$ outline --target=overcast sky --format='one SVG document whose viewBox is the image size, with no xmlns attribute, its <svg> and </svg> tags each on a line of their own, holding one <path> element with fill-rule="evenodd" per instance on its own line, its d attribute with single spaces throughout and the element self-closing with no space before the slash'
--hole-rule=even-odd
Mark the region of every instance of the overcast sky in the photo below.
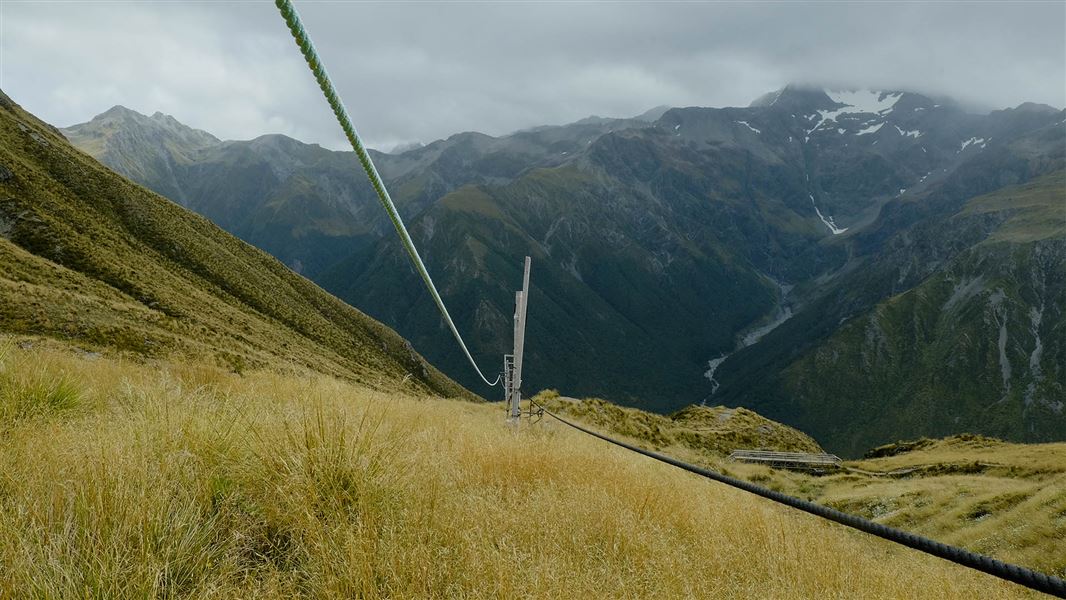
<svg viewBox="0 0 1066 600">
<path fill-rule="evenodd" d="M 567 123 L 589 115 L 632 116 L 658 105 L 740 106 L 791 81 L 820 83 L 832 86 L 904 89 L 947 95 L 974 106 L 1002 108 L 1029 101 L 1066 106 L 1066 3 L 822 3 L 801 5 L 773 3 L 434 3 L 296 2 L 359 131 L 370 146 L 383 149 L 413 141 L 428 142 L 461 131 L 475 130 L 496 135 L 535 125 Z M 82 122 L 118 103 L 150 115 L 158 110 L 225 139 L 249 139 L 265 133 L 281 133 L 334 148 L 345 147 L 342 135 L 272 2 L 17 2 L 1 1 L 0 87 L 28 110 L 59 127 Z"/>
</svg>

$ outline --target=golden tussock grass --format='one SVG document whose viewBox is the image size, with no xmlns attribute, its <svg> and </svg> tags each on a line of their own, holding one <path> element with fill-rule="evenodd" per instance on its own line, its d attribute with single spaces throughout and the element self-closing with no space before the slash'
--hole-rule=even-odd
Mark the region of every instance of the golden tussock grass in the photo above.
<svg viewBox="0 0 1066 600">
<path fill-rule="evenodd" d="M 373 391 L 328 378 L 258 372 L 240 376 L 197 365 L 145 366 L 104 357 L 93 360 L 54 350 L 20 350 L 7 346 L 0 369 L 0 597 L 379 598 L 451 597 L 888 598 L 1025 597 L 1019 587 L 789 510 L 621 450 L 548 422 L 515 433 L 505 427 L 499 407 Z"/>
<path fill-rule="evenodd" d="M 889 525 L 917 532 L 945 542 L 1061 577 L 1066 577 L 1066 443 L 1017 444 L 972 436 L 960 436 L 941 440 L 931 440 L 921 448 L 893 456 L 861 461 L 853 464 L 862 470 L 903 473 L 896 477 L 875 477 L 849 474 L 825 478 L 819 498 L 820 502 L 870 517 Z"/>
</svg>

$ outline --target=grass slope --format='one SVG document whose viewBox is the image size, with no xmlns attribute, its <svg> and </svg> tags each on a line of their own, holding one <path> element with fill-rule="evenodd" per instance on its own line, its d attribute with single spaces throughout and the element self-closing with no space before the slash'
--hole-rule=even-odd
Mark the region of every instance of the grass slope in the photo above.
<svg viewBox="0 0 1066 600">
<path fill-rule="evenodd" d="M 74 148 L 53 128 L 32 117 L 0 92 L 0 331 L 74 341 L 87 347 L 117 349 L 151 357 L 183 356 L 212 361 L 237 371 L 261 366 L 306 368 L 376 385 L 404 379 L 412 388 L 452 396 L 468 394 L 425 362 L 403 338 L 294 273 L 263 252 L 241 242 L 204 219 L 120 177 Z"/>
<path fill-rule="evenodd" d="M 914 598 L 1030 597 L 1017 586 L 786 509 L 616 449 L 566 428 L 543 425 L 511 433 L 496 406 L 432 400 L 402 392 L 385 393 L 324 376 L 288 376 L 259 371 L 239 377 L 212 366 L 171 364 L 156 368 L 106 357 L 92 360 L 65 352 L 13 349 L 9 343 L 0 365 L 0 597 L 377 598 L 573 597 Z"/>
<path fill-rule="evenodd" d="M 666 454 L 889 525 L 1061 577 L 1066 576 L 1066 557 L 1061 550 L 1066 534 L 1066 444 L 1015 444 L 975 435 L 894 443 L 871 450 L 864 459 L 844 462 L 845 469 L 830 475 L 816 476 L 731 462 L 726 457 L 735 448 L 764 448 L 791 451 L 819 451 L 817 444 L 803 433 L 741 409 L 690 407 L 668 417 L 607 405 L 596 399 L 577 401 L 556 398 L 547 391 L 536 398 L 550 408 L 601 431 Z"/>
<path fill-rule="evenodd" d="M 902 452 L 848 463 L 852 468 L 892 474 L 888 476 L 873 476 L 857 473 L 835 475 L 820 482 L 818 501 L 835 507 L 1008 561 L 1066 578 L 1066 553 L 1061 552 L 1066 541 L 1066 443 L 1016 444 L 978 436 L 966 435 L 937 440 L 924 439 L 917 443 L 887 446 Z"/>
</svg>

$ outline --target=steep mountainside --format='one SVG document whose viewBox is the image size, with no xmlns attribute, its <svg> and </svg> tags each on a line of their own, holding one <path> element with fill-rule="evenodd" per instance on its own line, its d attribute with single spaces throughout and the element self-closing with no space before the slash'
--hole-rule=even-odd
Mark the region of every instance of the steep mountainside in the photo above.
<svg viewBox="0 0 1066 600">
<path fill-rule="evenodd" d="M 730 360 L 724 364 L 725 397 L 750 400 L 746 404 L 805 429 L 832 448 L 854 455 L 870 445 L 910 437 L 978 431 L 1017 440 L 1060 439 L 1066 428 L 1066 271 L 1066 178 L 1061 170 L 1021 185 L 1010 186 L 969 201 L 950 217 L 908 230 L 910 253 L 918 247 L 926 264 L 940 262 L 916 286 L 884 300 L 846 320 L 825 339 L 790 362 L 777 378 L 769 378 L 757 387 L 729 377 Z M 886 253 L 872 269 L 884 269 L 894 254 Z M 908 277 L 909 264 L 896 268 L 899 277 Z M 757 347 L 747 354 L 759 357 Z"/>
<path fill-rule="evenodd" d="M 854 268 L 856 254 L 878 256 L 886 238 L 974 195 L 1043 171 L 1011 168 L 1025 153 L 1014 145 L 1029 147 L 1037 158 L 1055 152 L 1024 137 L 1062 119 L 1060 112 L 1021 109 L 977 117 L 912 94 L 840 94 L 836 103 L 823 91 L 784 90 L 774 105 L 741 109 L 672 109 L 651 126 L 604 134 L 563 167 L 530 171 L 506 185 L 463 187 L 412 219 L 412 228 L 464 329 L 484 336 L 479 347 L 488 361 L 506 349 L 518 256 L 531 254 L 536 270 L 530 320 L 528 381 L 668 412 L 708 396 L 719 382 L 702 378 L 709 359 L 730 353 L 740 337 L 746 343 L 800 310 L 840 278 L 822 276 Z M 425 299 L 403 294 L 418 283 L 389 239 L 323 275 L 323 285 L 397 327 L 450 373 L 462 365 L 442 343 L 437 319 Z M 734 382 L 726 401 L 744 405 L 749 390 Z M 875 302 L 903 290 L 873 286 L 867 300 Z M 918 284 L 929 272 L 916 270 L 903 289 Z M 914 216 L 898 207 L 924 203 Z M 819 339 L 819 332 L 803 329 L 804 341 Z M 754 382 L 771 374 L 745 373 Z M 823 324 L 831 332 L 840 320 Z M 1004 180 L 989 180 L 989 169 Z"/>
<path fill-rule="evenodd" d="M 425 392 L 453 396 L 469 394 L 429 365 L 400 336 L 296 275 L 268 255 L 232 237 L 204 219 L 124 179 L 72 147 L 57 130 L 31 116 L 0 92 L 0 330 L 9 333 L 65 339 L 90 347 L 115 348 L 153 357 L 188 356 L 216 362 L 237 371 L 255 366 L 295 366 L 375 385 L 403 385 Z"/>
<path fill-rule="evenodd" d="M 803 419 L 784 373 L 849 320 L 922 283 L 981 238 L 953 230 L 948 220 L 971 198 L 1060 169 L 1064 112 L 1034 104 L 984 115 L 969 114 L 949 102 L 898 91 L 831 91 L 790 85 L 743 108 L 676 108 L 641 119 L 617 120 L 591 118 L 568 126 L 541 128 L 499 138 L 466 133 L 397 155 L 374 155 L 459 326 L 471 339 L 472 350 L 482 364 L 493 364 L 510 344 L 513 295 L 523 254 L 535 258 L 525 379 L 528 388 L 556 387 L 571 395 L 590 395 L 665 412 L 717 395 L 714 402 L 757 407 L 781 419 Z M 349 155 L 323 151 L 315 166 L 337 159 L 337 176 L 329 187 L 351 200 L 336 212 L 362 216 L 345 220 L 314 208 L 326 198 L 324 178 L 307 170 L 248 178 L 245 167 L 269 171 L 260 141 L 223 143 L 204 155 L 240 154 L 242 161 L 216 158 L 199 165 L 220 184 L 203 183 L 205 192 L 221 190 L 211 206 L 247 206 L 245 221 L 268 220 L 261 242 L 241 234 L 304 271 L 329 290 L 399 330 L 444 371 L 480 391 L 454 349 L 433 306 L 381 218 L 365 184 L 344 185 L 340 174 L 360 179 Z M 229 193 L 226 184 L 246 180 L 265 187 Z M 977 431 L 1018 437 L 1021 430 L 981 429 Z M 291 141 L 288 157 L 311 148 Z M 845 442 L 826 428 L 819 433 L 834 438 L 830 450 Z M 862 418 L 873 418 L 880 409 L 872 404 Z M 857 427 L 869 444 L 876 433 Z M 286 192 L 296 181 L 305 194 Z M 308 227 L 308 215 L 320 215 L 321 221 Z"/>
<path fill-rule="evenodd" d="M 789 366 L 810 352 L 850 320 L 870 313 L 878 303 L 912 289 L 935 276 L 954 277 L 944 271 L 957 268 L 954 261 L 965 259 L 967 250 L 988 240 L 996 226 L 1020 211 L 1042 218 L 1010 222 L 1016 240 L 1048 239 L 1040 245 L 1061 243 L 1066 215 L 1066 192 L 1051 175 L 1066 168 L 1066 131 L 1063 112 L 1048 112 L 1045 108 L 1025 106 L 989 115 L 1002 128 L 1024 128 L 1046 123 L 988 148 L 945 174 L 940 182 L 888 202 L 875 222 L 847 238 L 849 260 L 842 268 L 799 286 L 794 316 L 753 346 L 740 349 L 721 364 L 715 375 L 721 387 L 717 401 L 747 406 L 810 431 L 831 450 L 847 453 L 903 435 L 939 435 L 975 431 L 1031 442 L 1062 438 L 1055 429 L 1031 428 L 1018 406 L 998 408 L 1004 413 L 995 419 L 975 415 L 977 398 L 969 399 L 939 421 L 904 416 L 902 408 L 882 402 L 898 390 L 832 385 L 833 379 L 806 382 L 807 408 L 814 404 L 836 407 L 833 417 L 818 409 L 809 414 L 798 403 L 786 372 L 797 372 Z M 975 196 L 1043 177 L 1035 196 L 1044 204 L 1040 211 L 1026 205 L 1030 193 L 1008 194 L 979 216 L 964 209 Z M 974 272 L 1010 272 L 1016 267 L 1014 254 L 991 252 L 970 268 Z M 952 378 L 987 378 L 1000 369 L 989 364 L 986 370 L 972 363 L 948 365 Z M 1026 319 L 1006 322 L 1008 335 L 1023 339 L 1031 326 Z M 958 323 L 947 322 L 935 337 L 970 326 L 977 313 L 969 313 Z M 1035 296 L 1022 297 L 1021 312 L 1045 310 Z M 1066 299 L 1061 293 L 1046 296 L 1046 303 L 1063 311 Z M 923 398 L 917 404 L 935 404 L 950 412 L 944 400 Z M 909 356 L 918 356 L 919 347 L 906 345 L 899 349 Z M 910 425 L 891 434 L 905 420 Z M 900 372 L 894 384 L 908 377 Z M 1040 402 L 1054 402 L 1053 393 Z"/>
<path fill-rule="evenodd" d="M 598 390 L 612 398 L 665 410 L 680 399 L 696 400 L 705 383 L 699 377 L 705 357 L 717 347 L 731 344 L 733 332 L 772 307 L 776 288 L 709 232 L 707 223 L 686 222 L 685 216 L 698 210 L 693 201 L 659 208 L 660 217 L 652 222 L 647 206 L 655 200 L 621 185 L 604 186 L 602 181 L 576 168 L 540 170 L 506 186 L 491 189 L 464 187 L 412 221 L 413 233 L 459 324 L 474 335 L 483 361 L 497 361 L 509 344 L 514 288 L 521 277 L 515 256 L 532 255 L 534 270 L 526 348 L 526 378 L 534 389 L 548 383 L 584 394 Z M 433 348 L 443 370 L 460 370 L 462 359 L 440 341 L 445 333 L 425 296 L 409 293 L 417 279 L 391 238 L 327 274 L 322 285 L 359 306 L 375 306 L 371 314 L 384 321 L 400 323 L 417 347 Z M 678 365 L 688 365 L 690 377 L 675 372 Z"/>
</svg>

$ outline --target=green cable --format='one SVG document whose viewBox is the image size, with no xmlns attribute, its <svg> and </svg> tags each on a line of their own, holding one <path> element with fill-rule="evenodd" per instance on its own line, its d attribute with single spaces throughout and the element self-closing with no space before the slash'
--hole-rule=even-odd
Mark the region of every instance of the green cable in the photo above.
<svg viewBox="0 0 1066 600">
<path fill-rule="evenodd" d="M 276 4 L 293 36 L 318 84 L 358 158 L 414 265 L 421 276 L 443 317 L 468 360 L 486 385 L 493 386 L 500 382 L 500 377 L 490 383 L 475 362 L 454 323 L 429 274 L 373 162 L 355 129 L 347 112 L 335 89 L 295 8 L 289 0 L 276 0 Z"/>
</svg>

